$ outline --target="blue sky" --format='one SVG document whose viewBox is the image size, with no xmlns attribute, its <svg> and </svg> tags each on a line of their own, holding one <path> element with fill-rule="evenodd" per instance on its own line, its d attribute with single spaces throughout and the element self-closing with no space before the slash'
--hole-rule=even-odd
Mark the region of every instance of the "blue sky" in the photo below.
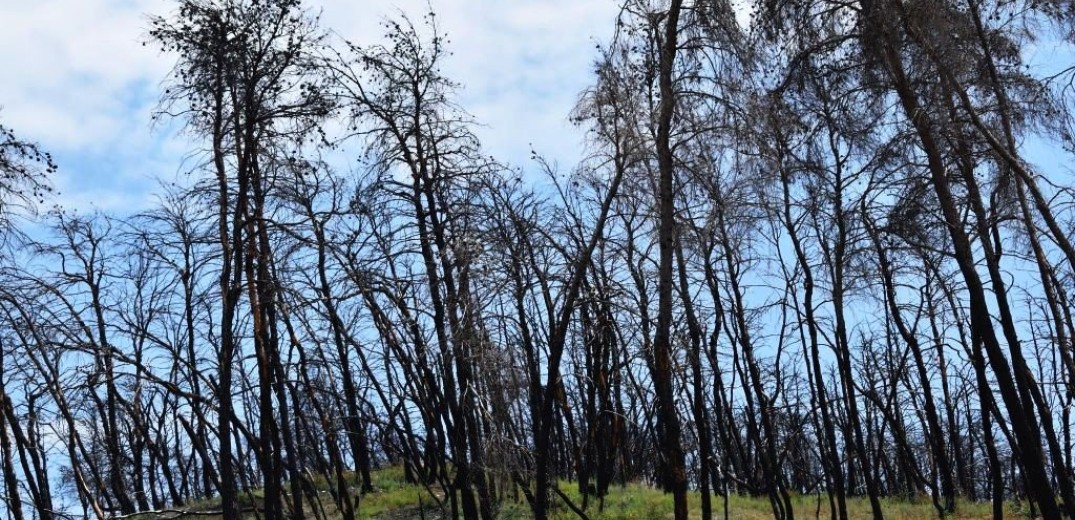
<svg viewBox="0 0 1075 520">
<path fill-rule="evenodd" d="M 153 124 L 150 117 L 174 58 L 140 42 L 147 38 L 148 15 L 170 13 L 176 4 L 171 0 L 39 0 L 35 2 L 0 2 L 0 17 L 6 29 L 0 32 L 0 71 L 0 120 L 24 139 L 35 141 L 54 154 L 61 169 L 53 180 L 59 193 L 53 202 L 81 212 L 95 209 L 125 213 L 152 205 L 158 179 L 173 181 L 191 167 L 186 157 L 199 146 L 177 131 L 175 125 Z M 322 25 L 357 43 L 373 43 L 381 37 L 380 21 L 403 12 L 418 20 L 431 4 L 450 40 L 453 55 L 444 65 L 445 74 L 463 85 L 458 101 L 482 126 L 475 129 L 490 154 L 519 166 L 527 160 L 531 146 L 568 168 L 580 157 L 582 133 L 566 121 L 579 92 L 590 83 L 596 44 L 610 38 L 618 8 L 617 0 L 365 0 L 305 0 L 304 6 L 322 12 Z"/>
</svg>

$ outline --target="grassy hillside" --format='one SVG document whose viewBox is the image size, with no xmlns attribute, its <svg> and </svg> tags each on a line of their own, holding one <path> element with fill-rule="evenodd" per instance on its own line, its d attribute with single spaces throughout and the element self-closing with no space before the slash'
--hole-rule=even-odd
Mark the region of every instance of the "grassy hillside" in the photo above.
<svg viewBox="0 0 1075 520">
<path fill-rule="evenodd" d="M 376 491 L 364 495 L 358 504 L 358 518 L 362 520 L 409 520 L 413 519 L 442 520 L 446 518 L 436 506 L 436 501 L 424 487 L 405 483 L 402 470 L 394 467 L 375 471 L 374 478 Z M 648 520 L 672 518 L 672 497 L 652 487 L 636 484 L 630 484 L 624 487 L 613 487 L 605 498 L 603 510 L 599 510 L 598 501 L 591 497 L 586 513 L 591 520 Z M 732 495 L 727 500 L 728 520 L 768 520 L 773 517 L 767 499 Z M 928 497 L 917 501 L 883 500 L 885 517 L 889 520 L 922 520 L 936 518 L 936 513 Z M 165 511 L 137 516 L 138 520 L 177 520 L 183 518 L 213 519 L 218 517 L 208 513 L 218 508 L 217 502 L 190 504 L 181 511 Z M 829 518 L 828 500 L 823 496 L 797 496 L 793 498 L 796 519 Z M 960 501 L 955 520 L 983 520 L 992 518 L 990 504 Z M 307 504 L 307 518 L 338 519 L 331 496 L 323 490 L 319 504 Z M 498 515 L 498 520 L 531 520 L 531 515 L 525 502 L 504 504 Z M 862 497 L 849 500 L 850 518 L 864 519 L 871 517 L 869 502 Z M 566 520 L 578 518 L 561 500 L 554 499 L 554 520 Z M 713 496 L 714 518 L 724 519 L 725 503 L 723 497 Z M 1027 513 L 1016 504 L 1008 504 L 1005 518 L 1027 518 Z M 576 505 L 583 504 L 576 487 L 565 482 L 561 487 Z M 692 518 L 701 518 L 698 494 L 693 494 L 690 499 Z M 246 506 L 256 503 L 258 496 L 246 497 Z"/>
<path fill-rule="evenodd" d="M 587 513 L 591 520 L 640 520 L 672 518 L 673 505 L 671 496 L 651 487 L 630 483 L 627 487 L 613 487 L 606 498 L 604 511 L 598 511 L 595 502 L 591 498 L 591 506 Z M 768 500 L 763 497 L 758 498 L 732 495 L 727 500 L 728 520 L 770 520 L 774 517 Z M 893 500 L 882 500 L 886 520 L 922 520 L 936 518 L 936 512 L 929 499 L 926 497 L 916 502 Z M 796 519 L 830 518 L 827 498 L 814 496 L 797 496 L 793 498 Z M 992 518 L 991 504 L 960 501 L 955 518 L 959 520 L 984 520 Z M 872 517 L 868 500 L 864 498 L 855 498 L 848 501 L 850 519 L 866 519 Z M 531 518 L 525 504 L 508 506 L 501 514 L 500 520 L 527 520 Z M 724 519 L 724 498 L 719 496 L 713 496 L 714 518 Z M 701 518 L 699 494 L 690 496 L 691 518 Z M 560 507 L 554 517 L 558 520 L 577 519 L 576 515 L 565 507 Z M 1021 515 L 1016 506 L 1009 503 L 1005 518 L 1026 518 L 1025 513 Z M 577 504 L 582 503 L 576 490 L 565 486 L 564 491 Z"/>
</svg>

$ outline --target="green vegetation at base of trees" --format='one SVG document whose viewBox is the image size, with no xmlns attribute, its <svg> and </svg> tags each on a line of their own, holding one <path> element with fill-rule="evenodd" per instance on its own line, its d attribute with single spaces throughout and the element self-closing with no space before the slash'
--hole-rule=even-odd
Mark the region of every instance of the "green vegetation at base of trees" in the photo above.
<svg viewBox="0 0 1075 520">
<path fill-rule="evenodd" d="M 390 467 L 374 470 L 371 474 L 375 488 L 356 499 L 356 518 L 360 520 L 444 520 L 449 515 L 438 506 L 436 497 L 444 498 L 443 492 L 407 482 L 402 467 Z M 603 501 L 589 496 L 585 513 L 590 520 L 655 520 L 673 517 L 674 497 L 650 485 L 634 482 L 624 485 L 612 485 Z M 715 496 L 714 519 L 772 520 L 772 507 L 766 497 L 729 494 L 726 509 L 722 495 Z M 928 495 L 910 499 L 884 498 L 881 502 L 886 520 L 924 520 L 938 518 Z M 190 504 L 181 510 L 132 516 L 131 520 L 217 519 L 211 513 L 219 510 L 220 501 L 209 499 Z M 831 518 L 827 496 L 792 494 L 791 500 L 796 519 Z M 309 480 L 317 489 L 317 493 L 323 496 L 324 512 L 310 510 L 309 500 L 305 517 L 315 520 L 337 520 L 341 517 L 332 505 L 330 479 L 314 476 Z M 953 520 L 984 520 L 992 518 L 991 503 L 959 499 Z M 533 514 L 521 495 L 505 500 L 496 514 L 496 520 L 533 520 Z M 575 520 L 580 517 L 559 497 L 551 497 L 549 517 L 553 520 Z M 848 497 L 847 507 L 849 518 L 867 518 L 871 513 L 869 500 L 864 497 Z M 558 488 L 578 507 L 584 500 L 575 482 L 561 481 Z M 1005 519 L 1030 518 L 1024 504 L 1009 501 L 1005 509 Z M 241 498 L 241 509 L 248 509 L 261 498 L 261 490 L 255 490 Z M 698 492 L 689 492 L 690 519 L 700 518 Z"/>
</svg>

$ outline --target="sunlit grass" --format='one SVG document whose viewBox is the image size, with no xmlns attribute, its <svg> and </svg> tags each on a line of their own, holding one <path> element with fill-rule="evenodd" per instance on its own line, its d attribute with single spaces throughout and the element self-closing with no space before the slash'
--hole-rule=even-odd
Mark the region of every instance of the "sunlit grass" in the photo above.
<svg viewBox="0 0 1075 520">
<path fill-rule="evenodd" d="M 421 518 L 423 513 L 428 520 L 443 519 L 436 505 L 437 501 L 425 487 L 406 482 L 402 468 L 391 467 L 375 471 L 373 477 L 374 491 L 363 495 L 356 500 L 356 518 L 363 520 L 400 520 Z M 652 487 L 632 482 L 625 486 L 612 486 L 603 501 L 591 495 L 586 502 L 585 514 L 592 520 L 657 520 L 673 518 L 673 496 Z M 731 495 L 726 499 L 718 494 L 712 494 L 713 518 L 724 520 L 771 520 L 773 513 L 767 497 Z M 881 500 L 885 520 L 923 520 L 939 518 L 928 496 L 912 500 L 889 498 Z M 823 495 L 796 495 L 791 497 L 796 519 L 830 519 L 829 499 Z M 992 518 L 991 503 L 960 500 L 953 520 L 984 520 Z M 532 520 L 530 509 L 525 501 L 501 503 L 497 516 L 497 520 Z M 323 491 L 319 495 L 328 520 L 340 519 L 328 490 L 333 483 L 319 478 L 314 484 Z M 848 498 L 848 516 L 852 519 L 864 519 L 872 517 L 869 500 L 863 497 Z M 559 497 L 552 497 L 550 517 L 554 520 L 571 520 L 579 518 Z M 577 486 L 569 482 L 560 482 L 560 489 L 579 508 L 584 502 Z M 701 519 L 700 495 L 696 492 L 689 495 L 690 519 Z M 1017 504 L 1008 503 L 1005 510 L 1005 518 L 1029 518 L 1026 510 Z M 194 512 L 211 511 L 219 507 L 217 502 L 206 501 L 190 504 L 183 509 Z M 185 518 L 172 514 L 155 517 L 149 515 L 138 517 L 144 520 Z M 255 492 L 254 497 L 243 497 L 242 503 L 247 507 L 260 499 Z M 218 518 L 201 514 L 195 518 L 206 519 Z M 307 518 L 317 518 L 311 511 Z"/>
<path fill-rule="evenodd" d="M 593 520 L 636 520 L 673 518 L 673 501 L 672 496 L 652 487 L 636 484 L 610 487 L 602 510 L 598 509 L 599 501 L 591 496 L 586 514 Z M 768 498 L 733 495 L 727 496 L 727 509 L 724 497 L 714 493 L 711 498 L 714 519 L 747 520 L 772 520 L 773 514 Z M 885 520 L 924 520 L 939 517 L 928 496 L 915 500 L 887 498 L 881 500 Z M 791 498 L 796 519 L 830 519 L 830 509 L 827 496 L 807 495 L 796 495 Z M 952 518 L 956 520 L 979 520 L 992 519 L 991 503 L 960 500 L 957 504 L 957 513 Z M 866 497 L 848 498 L 848 516 L 852 519 L 866 519 L 872 517 L 870 502 Z M 700 493 L 690 493 L 688 500 L 692 519 L 702 519 Z M 561 502 L 552 516 L 557 520 L 576 519 L 576 515 Z M 577 506 L 583 504 L 576 486 L 562 484 L 562 489 Z M 1027 518 L 1025 512 L 1010 504 L 1006 504 L 1005 518 Z M 514 515 L 500 520 L 526 520 L 530 518 L 528 509 L 524 506 Z"/>
<path fill-rule="evenodd" d="M 435 510 L 436 500 L 430 496 L 429 491 L 423 486 L 407 483 L 405 478 L 403 469 L 398 467 L 392 467 L 375 471 L 372 476 L 374 491 L 363 495 L 357 503 L 357 517 L 361 519 L 373 519 L 393 511 L 413 510 L 415 514 L 414 518 L 419 518 L 418 509 Z"/>
</svg>

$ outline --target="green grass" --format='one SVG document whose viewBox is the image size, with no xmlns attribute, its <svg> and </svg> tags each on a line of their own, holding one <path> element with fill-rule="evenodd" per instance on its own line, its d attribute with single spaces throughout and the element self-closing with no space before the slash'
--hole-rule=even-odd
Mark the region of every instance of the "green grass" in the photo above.
<svg viewBox="0 0 1075 520">
<path fill-rule="evenodd" d="M 401 520 L 419 518 L 424 508 L 428 520 L 440 519 L 436 506 L 437 500 L 422 486 L 406 483 L 402 469 L 393 467 L 379 470 L 372 475 L 375 491 L 362 495 L 356 502 L 356 517 L 362 520 Z M 672 496 L 639 483 L 611 487 L 601 509 L 598 498 L 589 497 L 586 512 L 591 520 L 650 520 L 671 519 L 673 507 Z M 928 496 L 916 500 L 882 499 L 885 520 L 926 520 L 938 517 Z M 732 495 L 728 498 L 728 520 L 768 520 L 774 517 L 767 498 Z M 796 519 L 829 518 L 829 502 L 824 496 L 808 495 L 799 495 L 792 498 Z M 991 504 L 959 501 L 954 520 L 979 520 L 992 519 Z M 501 503 L 497 520 L 531 520 L 530 510 L 525 501 Z M 849 519 L 871 518 L 870 503 L 866 498 L 852 498 L 848 501 Z M 552 497 L 552 520 L 566 520 L 578 518 L 559 497 Z M 576 485 L 568 482 L 560 482 L 561 489 L 577 507 L 584 503 Z M 331 496 L 327 493 L 320 493 L 320 499 L 329 520 L 338 520 Z M 700 519 L 700 495 L 692 492 L 688 499 L 691 519 Z M 218 503 L 207 501 L 188 505 L 184 510 L 202 512 L 217 509 Z M 714 518 L 724 519 L 724 498 L 716 494 L 712 498 Z M 1005 518 L 1027 518 L 1026 512 L 1010 502 L 1006 505 Z M 185 517 L 170 514 L 157 517 L 146 515 L 137 518 L 144 520 L 178 519 Z M 330 482 L 322 480 L 314 483 L 321 489 L 330 489 Z M 219 517 L 202 515 L 184 518 L 212 519 Z M 251 505 L 251 498 L 243 498 L 244 505 Z"/>
<path fill-rule="evenodd" d="M 356 518 L 360 520 L 419 518 L 419 509 L 423 508 L 430 513 L 429 519 L 436 518 L 431 514 L 437 510 L 436 501 L 425 487 L 406 483 L 403 468 L 389 467 L 373 472 L 374 491 L 362 495 L 355 500 Z M 175 520 L 184 519 L 215 520 L 221 517 L 217 515 L 205 515 L 206 512 L 218 511 L 221 507 L 218 500 L 209 499 L 189 503 L 175 510 L 194 514 L 181 514 L 170 510 L 158 515 L 149 513 L 132 516 L 130 520 Z M 340 518 L 328 489 L 334 489 L 335 482 L 318 476 L 312 483 L 319 491 L 318 498 L 329 520 L 336 520 Z M 254 490 L 251 494 L 240 493 L 240 509 L 248 509 L 262 501 L 262 490 Z M 319 518 L 314 513 L 314 504 L 310 503 L 308 497 L 304 497 L 307 518 Z M 252 514 L 245 517 L 254 519 Z"/>
<path fill-rule="evenodd" d="M 598 511 L 598 499 L 591 497 L 587 513 L 591 520 L 643 520 L 673 518 L 673 501 L 671 496 L 651 487 L 638 484 L 629 484 L 623 487 L 612 487 L 605 498 L 603 510 Z M 886 520 L 922 520 L 938 518 L 929 497 L 924 497 L 915 501 L 886 498 L 881 501 Z M 774 517 L 768 498 L 731 495 L 728 499 L 728 520 L 769 520 Z M 796 495 L 791 500 L 797 519 L 830 518 L 830 510 L 827 496 L 819 497 L 815 495 Z M 959 500 L 955 520 L 980 520 L 992 519 L 991 503 Z M 854 519 L 870 518 L 872 514 L 868 499 L 857 497 L 848 500 L 848 517 Z M 530 520 L 531 516 L 525 504 L 506 506 L 499 520 Z M 551 516 L 556 520 L 577 519 L 576 515 L 557 498 L 553 503 L 559 503 Z M 691 493 L 688 499 L 691 519 L 701 519 L 700 493 Z M 560 489 L 579 507 L 582 502 L 576 486 L 563 482 Z M 724 497 L 712 495 L 713 518 L 724 519 Z M 1026 518 L 1025 512 L 1021 514 L 1011 503 L 1006 505 L 1005 518 Z"/>
<path fill-rule="evenodd" d="M 412 511 L 416 513 L 421 507 L 431 512 L 436 506 L 436 499 L 430 496 L 429 492 L 425 487 L 407 483 L 402 468 L 394 467 L 378 470 L 372 475 L 374 491 L 363 495 L 356 505 L 357 509 L 357 517 L 361 519 L 373 519 L 390 513 L 402 511 Z"/>
</svg>

